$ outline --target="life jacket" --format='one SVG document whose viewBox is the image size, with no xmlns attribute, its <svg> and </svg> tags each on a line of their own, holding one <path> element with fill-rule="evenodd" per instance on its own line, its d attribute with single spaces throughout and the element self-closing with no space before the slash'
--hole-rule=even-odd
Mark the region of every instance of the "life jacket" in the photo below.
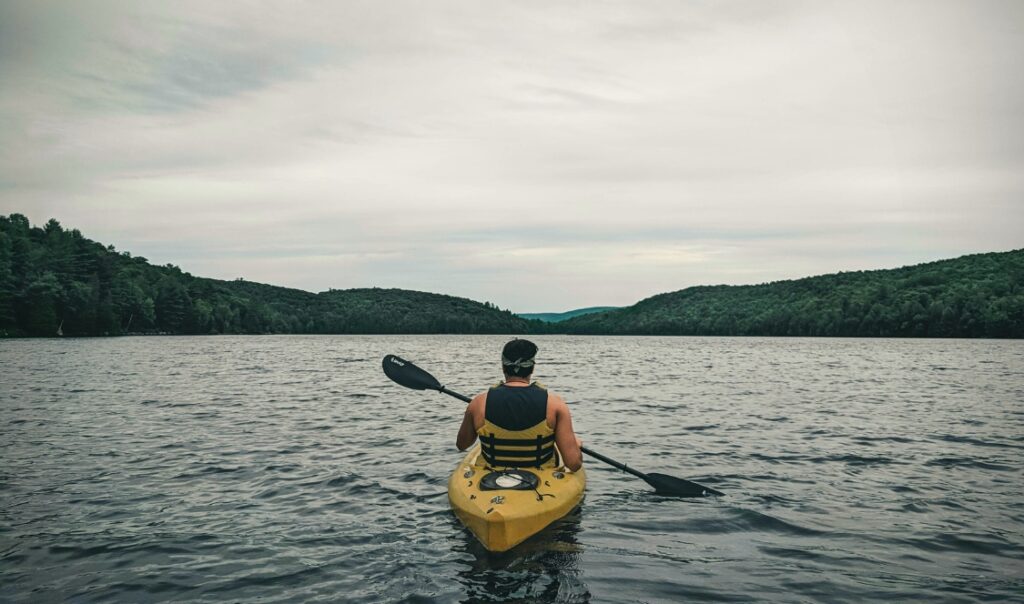
<svg viewBox="0 0 1024 604">
<path fill-rule="evenodd" d="M 559 463 L 554 444 L 554 431 L 546 423 L 548 391 L 535 381 L 529 386 L 519 387 L 500 384 L 488 390 L 485 407 L 485 421 L 477 431 L 480 440 L 483 460 L 488 466 L 497 468 L 556 467 Z"/>
</svg>

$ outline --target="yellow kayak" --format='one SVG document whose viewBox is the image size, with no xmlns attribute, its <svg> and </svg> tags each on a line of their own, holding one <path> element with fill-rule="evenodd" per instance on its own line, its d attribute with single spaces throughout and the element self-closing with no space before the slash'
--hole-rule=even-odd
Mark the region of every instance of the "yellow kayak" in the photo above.
<svg viewBox="0 0 1024 604">
<path fill-rule="evenodd" d="M 457 517 L 489 551 L 500 552 L 510 549 L 575 509 L 583 500 L 586 481 L 585 470 L 572 472 L 563 467 L 555 468 L 528 468 L 493 471 L 486 466 L 477 444 L 451 474 L 448 487 L 449 502 Z"/>
</svg>

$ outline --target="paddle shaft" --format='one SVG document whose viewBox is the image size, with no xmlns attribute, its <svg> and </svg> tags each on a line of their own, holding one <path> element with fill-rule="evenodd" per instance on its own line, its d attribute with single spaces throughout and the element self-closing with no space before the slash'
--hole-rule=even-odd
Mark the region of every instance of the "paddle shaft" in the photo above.
<svg viewBox="0 0 1024 604">
<path fill-rule="evenodd" d="M 646 481 L 650 481 L 647 475 L 630 467 L 625 464 L 612 459 L 589 449 L 585 447 L 581 447 L 581 451 L 586 454 L 621 470 L 631 474 Z"/>
<path fill-rule="evenodd" d="M 442 385 L 439 389 L 440 392 L 447 394 L 453 397 L 461 400 L 467 403 L 471 402 L 471 398 L 462 394 L 450 390 L 443 386 Z"/>
<path fill-rule="evenodd" d="M 580 448 L 583 453 L 639 478 L 651 485 L 658 493 L 684 497 L 705 496 L 709 494 L 722 495 L 722 493 L 696 483 L 664 474 L 654 473 L 646 474 L 633 469 L 624 464 L 583 447 Z M 465 402 L 471 402 L 471 398 L 446 388 L 432 375 L 412 363 L 394 355 L 388 354 L 382 360 L 382 369 L 387 376 L 398 384 L 417 390 L 436 390 Z"/>
<path fill-rule="evenodd" d="M 600 454 L 585 447 L 581 447 L 581 451 L 586 454 L 610 465 L 640 478 L 646 481 L 649 479 L 647 475 L 627 466 L 627 465 Z M 450 390 L 443 386 L 438 389 L 441 392 L 468 403 L 473 399 L 460 393 Z"/>
<path fill-rule="evenodd" d="M 581 446 L 583 454 L 635 476 L 653 487 L 655 491 L 664 494 L 678 495 L 678 497 L 701 497 L 708 494 L 724 494 L 719 491 L 693 482 L 665 474 L 639 472 L 624 464 L 598 454 L 586 447 Z M 397 384 L 416 390 L 436 390 L 465 402 L 471 402 L 471 398 L 454 390 L 447 389 L 433 376 L 419 368 L 416 364 L 389 353 L 381 361 L 381 368 L 386 376 Z"/>
</svg>

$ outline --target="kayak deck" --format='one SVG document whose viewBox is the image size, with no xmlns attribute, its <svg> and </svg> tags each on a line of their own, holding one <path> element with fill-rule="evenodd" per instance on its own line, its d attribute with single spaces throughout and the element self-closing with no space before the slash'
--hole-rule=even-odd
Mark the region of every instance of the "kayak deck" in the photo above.
<svg viewBox="0 0 1024 604">
<path fill-rule="evenodd" d="M 480 454 L 480 447 L 475 446 L 450 476 L 448 489 L 449 501 L 454 512 L 459 519 L 490 552 L 507 551 L 569 513 L 580 504 L 584 496 L 586 477 L 584 469 L 572 472 L 563 467 L 555 468 L 524 468 L 505 476 L 499 474 L 496 487 L 495 476 L 483 480 L 494 471 L 487 467 Z M 514 477 L 515 472 L 536 476 L 536 488 L 527 488 L 522 479 Z"/>
</svg>

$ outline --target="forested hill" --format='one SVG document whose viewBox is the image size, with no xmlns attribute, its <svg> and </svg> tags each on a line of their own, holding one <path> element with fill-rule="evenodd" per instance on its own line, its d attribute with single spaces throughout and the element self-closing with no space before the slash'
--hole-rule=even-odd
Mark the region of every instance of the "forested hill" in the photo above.
<svg viewBox="0 0 1024 604">
<path fill-rule="evenodd" d="M 967 337 L 1024 338 L 1024 249 L 1009 252 L 980 254 L 889 270 L 849 272 L 748 286 L 700 286 L 655 296 L 623 309 L 573 318 L 556 325 L 560 333 L 590 334 L 818 336 Z"/>
<path fill-rule="evenodd" d="M 32 226 L 24 215 L 0 216 L 0 336 L 106 335 L 133 333 L 209 334 L 308 333 L 525 333 L 537 325 L 493 305 L 445 295 L 393 289 L 330 290 L 319 294 L 239 280 L 227 281 L 195 277 L 174 266 L 152 266 L 147 260 L 85 238 L 78 230 L 66 230 L 54 219 L 41 228 Z"/>
<path fill-rule="evenodd" d="M 227 281 L 195 277 L 172 265 L 152 266 L 146 259 L 94 242 L 52 220 L 42 227 L 32 227 L 25 216 L 0 216 L 0 336 L 115 335 L 130 333 L 211 334 L 306 333 L 519 333 L 814 336 L 1024 337 L 1024 250 L 974 255 L 891 270 L 850 272 L 749 286 L 701 286 L 655 296 L 630 307 L 580 316 L 556 323 L 525 319 L 493 305 L 445 295 L 394 289 L 331 290 L 320 294 L 239 280 Z"/>
</svg>

